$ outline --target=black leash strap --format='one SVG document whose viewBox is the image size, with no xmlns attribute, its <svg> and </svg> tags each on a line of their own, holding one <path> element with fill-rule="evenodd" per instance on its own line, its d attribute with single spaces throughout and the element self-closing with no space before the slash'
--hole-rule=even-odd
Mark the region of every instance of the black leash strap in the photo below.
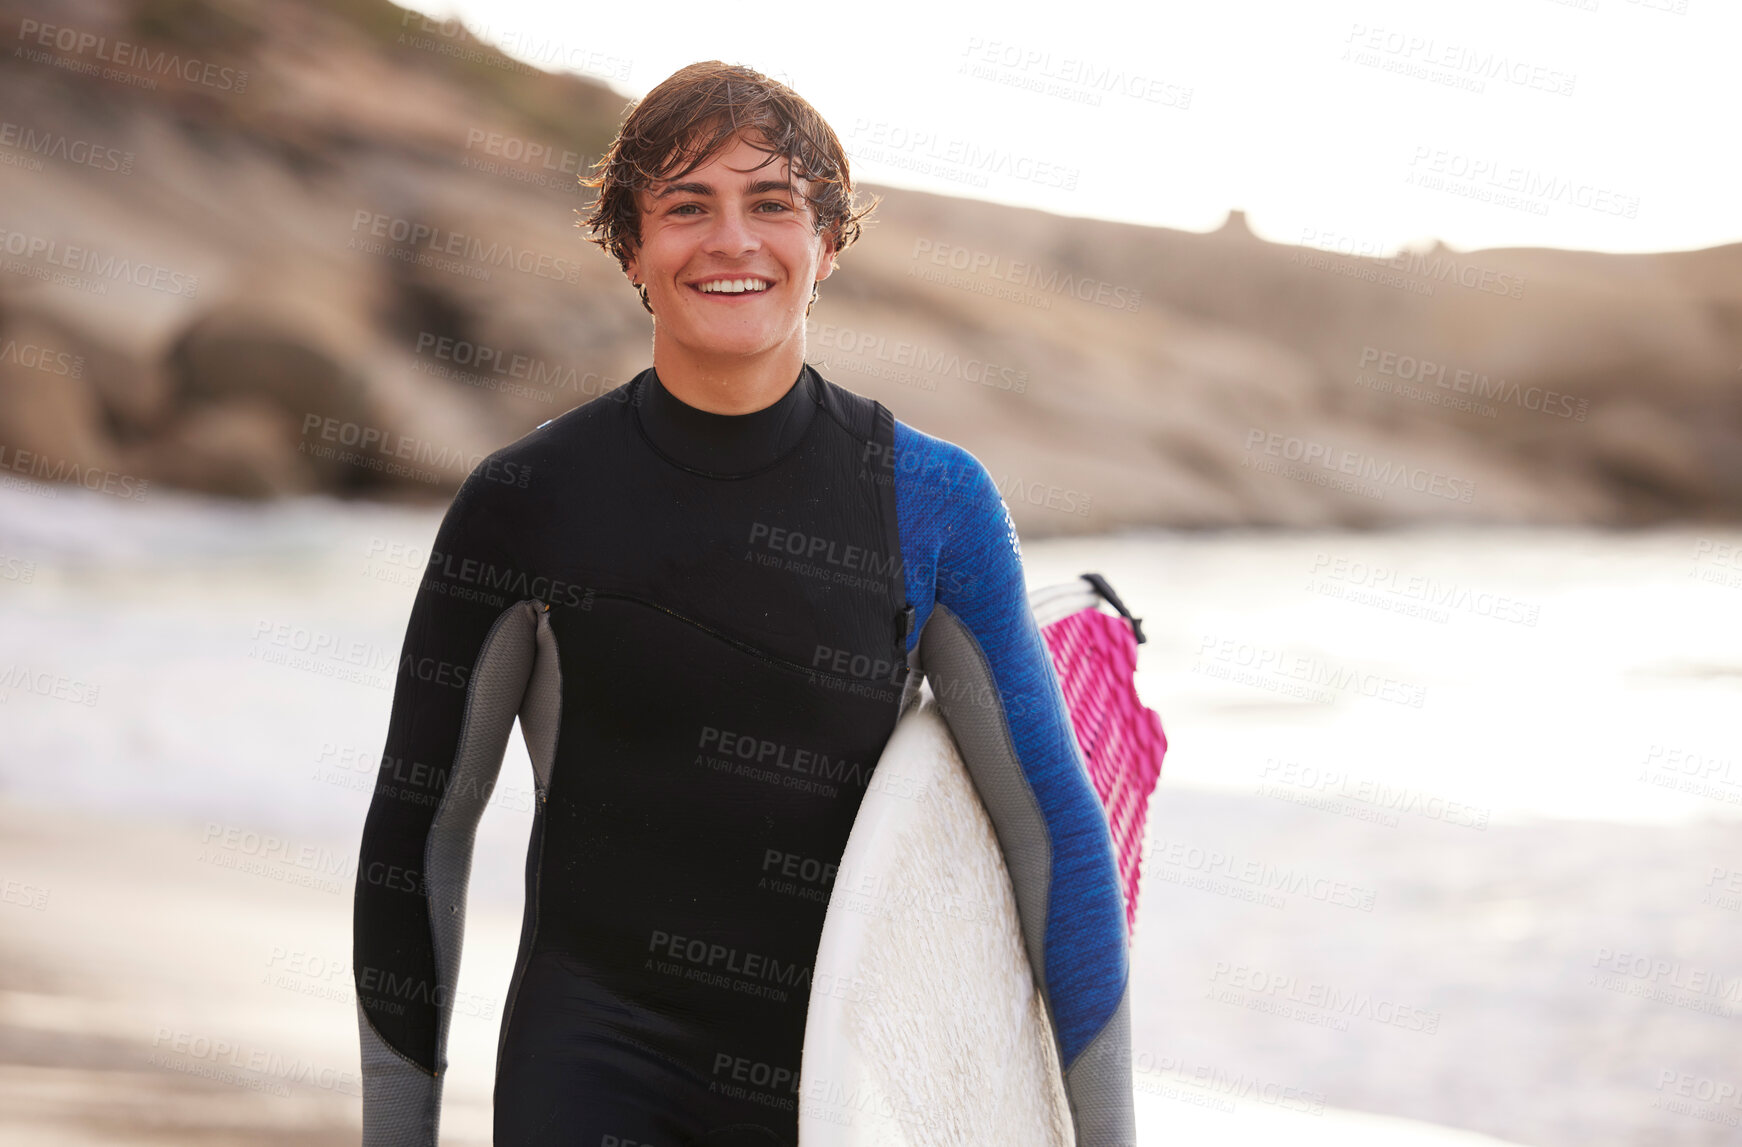
<svg viewBox="0 0 1742 1147">
<path fill-rule="evenodd" d="M 1080 576 L 1091 584 L 1097 593 L 1103 598 L 1122 616 L 1130 622 L 1138 645 L 1143 643 L 1147 640 L 1141 628 L 1141 618 L 1134 617 L 1104 577 L 1098 573 L 1085 573 Z"/>
</svg>

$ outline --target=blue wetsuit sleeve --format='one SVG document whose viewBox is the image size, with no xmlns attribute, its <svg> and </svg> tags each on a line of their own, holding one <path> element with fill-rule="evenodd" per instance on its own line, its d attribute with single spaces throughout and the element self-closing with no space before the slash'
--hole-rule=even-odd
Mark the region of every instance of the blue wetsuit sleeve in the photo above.
<svg viewBox="0 0 1742 1147">
<path fill-rule="evenodd" d="M 443 518 L 412 606 L 397 667 L 385 746 L 361 839 L 354 898 L 353 969 L 361 1054 L 364 1146 L 436 1147 L 447 1042 L 458 974 L 475 829 L 494 785 L 535 655 L 537 604 L 490 588 L 513 577 L 498 506 L 492 505 L 491 468 L 481 465 L 463 484 Z"/>
<path fill-rule="evenodd" d="M 983 465 L 969 453 L 897 422 L 895 467 L 908 600 L 915 607 L 918 666 L 925 673 L 991 819 L 1010 873 L 1025 946 L 1053 1027 L 1078 1147 L 1132 1147 L 1135 1143 L 1131 1067 L 1126 926 L 1114 852 L 1103 808 L 1087 774 L 1053 665 L 1028 604 L 1019 541 L 1004 501 Z"/>
</svg>

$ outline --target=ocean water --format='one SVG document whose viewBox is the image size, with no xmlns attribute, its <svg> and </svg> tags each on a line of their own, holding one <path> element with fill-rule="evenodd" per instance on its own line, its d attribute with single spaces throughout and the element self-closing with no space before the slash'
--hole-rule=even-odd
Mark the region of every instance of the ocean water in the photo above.
<svg viewBox="0 0 1742 1147">
<path fill-rule="evenodd" d="M 1145 622 L 1137 686 L 1170 731 L 1165 788 L 1247 793 L 1276 785 L 1306 801 L 1341 800 L 1385 813 L 1499 821 L 1546 817 L 1661 824 L 1742 814 L 1742 763 L 1733 732 L 1742 694 L 1742 531 L 1674 529 L 1634 533 L 1457 529 L 1393 533 L 1150 533 L 1077 540 L 1030 540 L 1022 547 L 1031 588 L 1099 570 Z M 141 504 L 69 488 L 0 488 L 0 659 L 35 682 L 0 678 L 8 735 L 0 749 L 0 785 L 17 794 L 138 809 L 259 816 L 318 833 L 351 824 L 341 783 L 306 785 L 307 775 L 380 752 L 404 623 L 440 511 L 311 498 L 258 508 L 155 491 Z M 531 784 L 526 762 L 510 756 L 503 784 Z"/>
</svg>

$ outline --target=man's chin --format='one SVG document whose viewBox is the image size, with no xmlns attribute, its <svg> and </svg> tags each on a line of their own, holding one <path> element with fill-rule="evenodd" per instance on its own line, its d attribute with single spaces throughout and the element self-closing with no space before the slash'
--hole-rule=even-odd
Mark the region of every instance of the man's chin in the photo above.
<svg viewBox="0 0 1742 1147">
<path fill-rule="evenodd" d="M 667 335 L 692 353 L 717 357 L 755 357 L 779 346 L 783 342 L 782 331 L 795 333 L 803 329 L 802 320 L 795 320 L 789 327 L 760 323 L 749 329 L 704 323 L 686 323 L 681 331 L 671 327 L 667 328 Z"/>
<path fill-rule="evenodd" d="M 779 347 L 781 340 L 765 332 L 722 334 L 715 332 L 691 330 L 680 337 L 673 337 L 673 341 L 681 345 L 688 354 L 697 358 L 751 360 Z"/>
</svg>

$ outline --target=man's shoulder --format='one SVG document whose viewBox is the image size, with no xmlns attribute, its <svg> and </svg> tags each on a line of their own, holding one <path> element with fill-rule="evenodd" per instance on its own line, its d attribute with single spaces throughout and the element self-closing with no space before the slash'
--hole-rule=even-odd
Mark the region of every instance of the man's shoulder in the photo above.
<svg viewBox="0 0 1742 1147">
<path fill-rule="evenodd" d="M 899 419 L 895 419 L 892 464 L 898 491 L 904 489 L 916 495 L 959 499 L 971 495 L 984 496 L 988 489 L 996 492 L 989 473 L 979 458 L 968 449 L 948 439 L 924 432 Z"/>
<path fill-rule="evenodd" d="M 897 419 L 895 426 L 895 448 L 892 458 L 898 514 L 904 523 L 911 523 L 917 537 L 935 537 L 960 560 L 978 560 L 1009 552 L 1020 563 L 1021 553 L 1012 515 L 996 480 L 977 456 L 955 442 L 920 431 Z"/>
<path fill-rule="evenodd" d="M 614 433 L 630 414 L 636 390 L 635 379 L 631 378 L 599 393 L 587 401 L 561 414 L 546 420 L 520 438 L 506 446 L 504 450 L 534 451 L 545 445 L 568 442 L 592 433 Z"/>
<path fill-rule="evenodd" d="M 456 503 L 474 507 L 483 512 L 512 512 L 514 507 L 529 504 L 520 494 L 545 486 L 554 480 L 579 478 L 589 462 L 607 463 L 612 453 L 608 444 L 624 435 L 623 418 L 628 412 L 630 383 L 624 383 L 548 420 L 489 453 L 473 466 L 456 496 Z"/>
<path fill-rule="evenodd" d="M 530 467 L 536 464 L 541 456 L 556 451 L 570 451 L 593 435 L 615 436 L 620 434 L 632 399 L 633 389 L 632 380 L 620 384 L 561 414 L 545 420 L 519 437 L 495 450 L 485 461 L 501 464 L 514 463 Z"/>
</svg>

